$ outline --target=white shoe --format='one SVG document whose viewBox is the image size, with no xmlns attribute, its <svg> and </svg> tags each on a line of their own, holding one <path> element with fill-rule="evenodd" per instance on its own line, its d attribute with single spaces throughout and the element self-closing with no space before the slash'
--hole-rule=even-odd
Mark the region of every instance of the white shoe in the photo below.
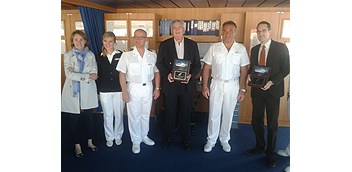
<svg viewBox="0 0 352 172">
<path fill-rule="evenodd" d="M 145 143 L 147 145 L 151 146 L 155 145 L 155 142 L 148 137 L 147 137 L 143 139 L 142 138 L 143 143 Z"/>
<path fill-rule="evenodd" d="M 290 166 L 286 167 L 284 171 L 286 172 L 290 172 Z"/>
<path fill-rule="evenodd" d="M 136 154 L 140 153 L 140 144 L 137 144 L 133 143 L 132 150 L 133 153 Z"/>
<path fill-rule="evenodd" d="M 212 149 L 215 145 L 216 144 L 212 144 L 207 142 L 205 146 L 204 147 L 204 152 L 208 152 L 212 151 Z"/>
<path fill-rule="evenodd" d="M 290 156 L 289 153 L 285 150 L 281 150 L 277 151 L 277 154 L 284 157 L 289 157 Z"/>
<path fill-rule="evenodd" d="M 112 147 L 113 145 L 113 141 L 107 141 L 106 143 L 107 147 Z"/>
<path fill-rule="evenodd" d="M 231 147 L 228 142 L 224 142 L 226 143 L 221 143 L 222 147 L 225 152 L 231 152 Z"/>
<path fill-rule="evenodd" d="M 115 139 L 115 144 L 119 146 L 120 145 L 122 144 L 122 140 L 120 139 Z"/>
</svg>

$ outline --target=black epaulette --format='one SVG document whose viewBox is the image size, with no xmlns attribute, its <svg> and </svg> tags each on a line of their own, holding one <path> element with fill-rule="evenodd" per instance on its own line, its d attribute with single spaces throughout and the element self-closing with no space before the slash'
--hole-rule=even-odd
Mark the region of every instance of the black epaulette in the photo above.
<svg viewBox="0 0 352 172">
<path fill-rule="evenodd" d="M 152 49 L 147 48 L 147 50 L 152 52 L 155 53 L 156 53 L 156 51 Z"/>
<path fill-rule="evenodd" d="M 133 51 L 134 49 L 135 48 L 130 48 L 123 51 L 126 52 Z"/>
</svg>

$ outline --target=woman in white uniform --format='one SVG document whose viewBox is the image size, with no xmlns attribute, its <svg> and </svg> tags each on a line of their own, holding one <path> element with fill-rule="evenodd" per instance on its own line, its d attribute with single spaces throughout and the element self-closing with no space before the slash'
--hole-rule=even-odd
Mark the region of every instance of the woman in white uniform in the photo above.
<svg viewBox="0 0 352 172">
<path fill-rule="evenodd" d="M 119 80 L 119 73 L 116 69 L 116 67 L 119 62 L 122 52 L 113 48 L 116 43 L 116 38 L 113 32 L 106 32 L 103 36 L 103 45 L 101 54 L 96 57 L 98 68 L 98 73 L 99 77 L 97 81 L 97 86 L 100 99 L 104 116 L 104 129 L 106 141 L 106 145 L 109 147 L 113 146 L 114 139 L 116 145 L 121 145 L 122 141 L 122 136 L 124 131 L 123 122 L 123 111 L 125 103 L 122 99 L 122 92 Z M 115 123 L 113 122 L 115 117 Z"/>
<path fill-rule="evenodd" d="M 88 141 L 88 147 L 93 151 L 97 151 L 97 147 L 92 142 L 93 128 L 94 124 L 93 117 L 93 109 L 98 107 L 97 93 L 95 81 L 98 78 L 97 73 L 97 66 L 94 54 L 90 51 L 87 48 L 89 44 L 88 39 L 84 32 L 76 30 L 72 34 L 70 38 L 72 45 L 71 44 L 72 50 L 64 53 L 64 67 L 66 79 L 62 92 L 62 98 L 61 111 L 69 114 L 70 130 L 75 146 L 75 153 L 78 158 L 82 158 L 83 156 L 79 140 L 79 130 L 78 132 L 80 118 L 85 118 Z"/>
</svg>

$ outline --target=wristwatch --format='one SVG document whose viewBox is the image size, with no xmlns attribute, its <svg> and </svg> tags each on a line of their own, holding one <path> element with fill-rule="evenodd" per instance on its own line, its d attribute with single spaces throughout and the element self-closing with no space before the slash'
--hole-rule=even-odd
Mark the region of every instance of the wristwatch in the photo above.
<svg viewBox="0 0 352 172">
<path fill-rule="evenodd" d="M 246 89 L 240 89 L 241 92 L 242 90 L 245 94 L 247 91 Z"/>
<path fill-rule="evenodd" d="M 157 87 L 154 89 L 161 90 L 161 87 Z"/>
</svg>

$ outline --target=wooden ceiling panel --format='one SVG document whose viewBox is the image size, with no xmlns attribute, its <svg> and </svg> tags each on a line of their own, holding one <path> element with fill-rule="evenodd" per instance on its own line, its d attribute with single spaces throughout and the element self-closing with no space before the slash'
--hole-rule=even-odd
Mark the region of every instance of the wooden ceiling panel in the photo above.
<svg viewBox="0 0 352 172">
<path fill-rule="evenodd" d="M 151 8 L 143 4 L 133 0 L 118 0 L 118 2 L 121 2 L 134 7 L 137 8 Z"/>
<path fill-rule="evenodd" d="M 193 8 L 192 4 L 187 0 L 170 0 L 172 1 L 176 4 L 181 8 Z"/>
<path fill-rule="evenodd" d="M 165 8 L 163 6 L 159 5 L 159 4 L 154 2 L 150 0 L 134 0 L 134 1 L 149 7 L 150 8 Z"/>
<path fill-rule="evenodd" d="M 275 6 L 273 7 L 290 7 L 290 0 L 287 0 L 283 2 L 279 4 L 278 4 Z"/>
<path fill-rule="evenodd" d="M 76 10 L 79 8 L 77 7 L 79 6 L 70 4 L 63 2 L 61 4 L 61 10 Z"/>
<path fill-rule="evenodd" d="M 134 6 L 130 6 L 132 5 L 127 4 L 114 0 L 84 0 L 87 1 L 92 2 L 103 5 L 108 7 L 119 8 L 137 8 Z"/>
<path fill-rule="evenodd" d="M 260 7 L 274 7 L 279 4 L 284 2 L 288 0 L 267 0 L 267 1 L 260 5 Z"/>
<path fill-rule="evenodd" d="M 227 7 L 241 7 L 244 3 L 246 0 L 228 0 L 226 8 Z"/>
<path fill-rule="evenodd" d="M 140 8 L 213 8 L 236 7 L 290 7 L 290 0 L 61 0 L 61 2 L 74 5 L 80 5 L 85 6 L 86 2 L 88 7 L 100 9 L 104 9 L 107 11 L 115 11 L 116 9 L 120 9 L 133 8 L 131 9 Z M 62 5 L 62 8 L 65 9 L 74 8 L 67 5 Z"/>
<path fill-rule="evenodd" d="M 208 1 L 206 0 L 189 0 L 191 4 L 192 3 L 193 4 L 195 8 L 208 8 L 209 6 Z"/>
<path fill-rule="evenodd" d="M 264 4 L 266 0 L 251 0 L 246 0 L 242 7 L 257 7 L 264 2 Z M 271 1 L 269 0 L 267 0 L 267 1 Z"/>
<path fill-rule="evenodd" d="M 226 5 L 227 0 L 208 0 L 210 7 L 215 8 L 217 7 L 224 8 Z"/>
<path fill-rule="evenodd" d="M 166 8 L 179 8 L 177 6 L 168 0 L 152 0 L 155 2 L 165 7 Z"/>
</svg>

